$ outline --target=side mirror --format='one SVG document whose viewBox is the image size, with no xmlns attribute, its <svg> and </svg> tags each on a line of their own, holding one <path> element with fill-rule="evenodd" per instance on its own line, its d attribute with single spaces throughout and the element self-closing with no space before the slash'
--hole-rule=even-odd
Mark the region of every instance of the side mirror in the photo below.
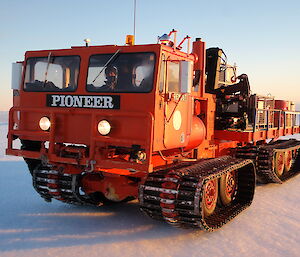
<svg viewBox="0 0 300 257">
<path fill-rule="evenodd" d="M 12 63 L 12 73 L 11 88 L 14 90 L 20 90 L 21 86 L 22 77 L 23 63 L 17 62 L 19 63 Z"/>
<path fill-rule="evenodd" d="M 192 86 L 193 82 L 193 62 L 189 61 L 181 61 L 180 64 L 180 92 L 183 93 L 191 93 Z"/>
</svg>

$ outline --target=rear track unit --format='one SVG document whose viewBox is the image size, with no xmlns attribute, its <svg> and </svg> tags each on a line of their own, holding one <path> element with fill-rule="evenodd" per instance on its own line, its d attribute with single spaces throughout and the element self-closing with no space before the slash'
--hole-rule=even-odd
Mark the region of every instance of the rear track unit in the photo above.
<svg viewBox="0 0 300 257">
<path fill-rule="evenodd" d="M 141 206 L 141 210 L 149 216 L 153 218 L 166 221 L 173 226 L 186 227 L 196 227 L 207 231 L 211 231 L 222 226 L 251 204 L 254 195 L 255 183 L 255 169 L 252 161 L 236 159 L 225 155 L 224 157 L 199 161 L 192 164 L 182 163 L 164 170 L 160 170 L 149 175 L 144 184 L 140 186 L 139 195 L 139 199 Z M 206 216 L 203 209 L 204 199 L 204 193 L 207 183 L 215 179 L 220 179 L 222 176 L 232 171 L 237 171 L 238 177 L 238 182 L 236 195 L 229 205 L 218 205 L 211 215 Z"/>
</svg>

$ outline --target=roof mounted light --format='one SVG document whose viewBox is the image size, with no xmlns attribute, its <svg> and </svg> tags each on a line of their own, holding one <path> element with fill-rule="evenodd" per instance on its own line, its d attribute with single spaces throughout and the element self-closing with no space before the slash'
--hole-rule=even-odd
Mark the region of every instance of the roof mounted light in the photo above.
<svg viewBox="0 0 300 257">
<path fill-rule="evenodd" d="M 162 36 L 158 37 L 158 39 L 159 43 L 164 44 L 166 45 L 170 43 L 170 39 L 171 39 L 169 35 L 167 34 L 163 34 Z"/>
<path fill-rule="evenodd" d="M 133 46 L 135 44 L 134 41 L 135 38 L 134 35 L 126 35 L 126 45 L 131 46 Z"/>
<path fill-rule="evenodd" d="M 87 38 L 85 39 L 84 40 L 84 41 L 86 45 L 84 46 L 88 47 L 90 42 L 92 41 L 88 38 Z"/>
</svg>

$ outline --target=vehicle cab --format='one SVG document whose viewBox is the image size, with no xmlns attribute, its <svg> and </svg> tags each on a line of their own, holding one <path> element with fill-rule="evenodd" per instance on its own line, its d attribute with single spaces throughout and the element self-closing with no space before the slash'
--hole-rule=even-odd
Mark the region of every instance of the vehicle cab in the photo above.
<svg viewBox="0 0 300 257">
<path fill-rule="evenodd" d="M 14 106 L 10 111 L 9 136 L 7 153 L 22 156 L 28 159 L 39 159 L 76 172 L 76 165 L 89 169 L 127 175 L 142 172 L 151 172 L 153 168 L 166 162 L 164 155 L 171 155 L 179 152 L 188 151 L 202 142 L 205 136 L 205 124 L 195 115 L 195 99 L 200 97 L 204 80 L 203 76 L 195 79 L 195 73 L 200 70 L 195 63 L 203 66 L 204 55 L 182 52 L 180 47 L 171 46 L 170 41 L 147 45 L 136 45 L 130 44 L 122 46 L 113 45 L 73 47 L 71 49 L 32 51 L 26 52 L 24 62 L 19 63 L 17 71 L 21 74 L 19 82 L 15 88 Z M 18 149 L 13 147 L 13 140 L 17 138 L 21 139 L 22 147 Z"/>
</svg>

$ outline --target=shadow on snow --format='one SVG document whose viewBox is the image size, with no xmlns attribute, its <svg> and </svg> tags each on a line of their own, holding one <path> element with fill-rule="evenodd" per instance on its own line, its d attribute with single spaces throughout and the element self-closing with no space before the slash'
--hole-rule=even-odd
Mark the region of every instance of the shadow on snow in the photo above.
<svg viewBox="0 0 300 257">
<path fill-rule="evenodd" d="M 77 206 L 64 204 L 54 200 L 52 203 L 46 203 L 35 191 L 32 186 L 31 176 L 27 170 L 26 164 L 22 161 L 8 162 L 10 161 L 0 161 L 0 195 L 2 210 L 0 224 L 0 251 L 42 248 L 45 247 L 63 247 L 77 245 L 102 244 L 132 241 L 141 239 L 145 240 L 169 237 L 193 233 L 203 233 L 196 230 L 186 230 L 174 228 L 163 222 L 156 221 L 142 214 L 139 209 L 137 201 L 133 201 L 129 203 L 110 206 L 93 207 L 87 206 Z"/>
</svg>

